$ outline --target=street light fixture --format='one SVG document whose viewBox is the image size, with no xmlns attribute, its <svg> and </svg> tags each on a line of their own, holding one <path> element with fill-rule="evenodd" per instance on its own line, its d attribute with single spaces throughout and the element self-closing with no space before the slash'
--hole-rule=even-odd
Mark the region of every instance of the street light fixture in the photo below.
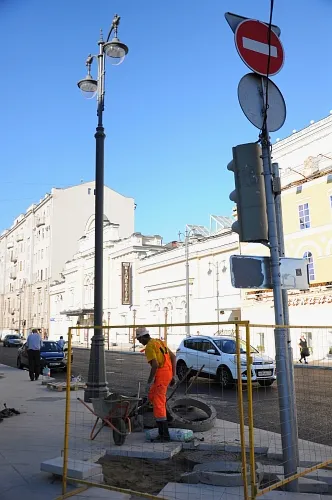
<svg viewBox="0 0 332 500">
<path fill-rule="evenodd" d="M 185 255 L 186 277 L 186 316 L 185 320 L 186 324 L 186 336 L 190 338 L 190 298 L 189 279 L 190 281 L 189 274 L 189 240 L 192 235 L 199 239 L 204 239 L 203 235 L 197 232 L 195 228 L 189 229 L 187 227 L 185 233 L 181 233 L 180 230 L 178 234 L 179 236 L 179 240 L 181 239 L 181 235 L 185 237 Z"/>
<path fill-rule="evenodd" d="M 219 312 L 220 314 L 219 308 L 220 310 L 219 301 L 219 265 L 223 263 L 222 273 L 226 272 L 227 269 L 225 265 L 225 260 L 220 261 L 222 262 L 217 262 L 215 263 L 209 262 L 208 276 L 209 275 L 213 274 L 212 273 L 211 265 L 212 266 L 216 268 L 216 297 L 217 305 L 216 303 L 217 319 L 218 324 L 219 322 Z M 218 332 L 219 330 L 219 324 L 218 326 Z"/>
<path fill-rule="evenodd" d="M 105 91 L 105 64 L 106 56 L 110 57 L 116 65 L 120 65 L 128 51 L 128 47 L 118 39 L 118 29 L 120 17 L 115 15 L 106 41 L 103 40 L 102 33 L 98 42 L 99 50 L 98 55 L 89 55 L 86 61 L 87 71 L 86 77 L 78 82 L 78 86 L 82 92 L 91 98 L 97 95 L 97 113 L 98 121 L 95 136 L 96 144 L 95 202 L 95 252 L 94 297 L 94 334 L 91 340 L 91 347 L 87 385 L 84 396 L 85 401 L 89 402 L 93 398 L 102 398 L 108 394 L 108 389 L 106 375 L 104 338 L 102 329 L 103 321 L 103 239 L 104 217 L 104 148 L 105 134 L 103 124 L 103 118 Z M 91 66 L 95 58 L 98 63 L 98 76 L 96 81 L 91 74 Z M 108 41 L 113 33 L 113 40 Z"/>
</svg>

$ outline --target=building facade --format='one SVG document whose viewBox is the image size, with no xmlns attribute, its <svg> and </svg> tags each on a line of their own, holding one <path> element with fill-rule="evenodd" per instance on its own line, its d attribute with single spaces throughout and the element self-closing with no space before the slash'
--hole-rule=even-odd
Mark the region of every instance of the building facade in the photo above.
<svg viewBox="0 0 332 500">
<path fill-rule="evenodd" d="M 332 349 L 332 320 L 332 115 L 275 144 L 273 148 L 273 161 L 277 161 L 281 169 L 283 214 L 286 250 L 286 257 L 307 258 L 311 290 L 289 292 L 290 325 L 311 325 L 317 328 L 294 330 L 292 337 L 293 347 L 297 346 L 300 331 L 306 334 L 315 359 L 323 359 Z M 117 230 L 114 226 L 105 229 L 104 270 L 104 324 L 119 325 L 112 333 L 111 343 L 128 343 L 132 338 L 132 332 L 127 325 L 138 324 L 163 324 L 166 319 L 170 326 L 167 331 L 169 344 L 175 347 L 187 332 L 185 328 L 175 325 L 186 321 L 186 255 L 184 243 L 178 242 L 163 247 L 160 236 L 142 236 L 138 232 L 124 239 L 117 236 Z M 238 244 L 238 236 L 226 227 L 211 230 L 194 225 L 196 236 L 189 240 L 189 274 L 190 322 L 199 322 L 247 320 L 255 324 L 274 325 L 274 310 L 271 290 L 236 290 L 231 286 L 229 259 L 233 254 L 269 255 L 265 246 L 253 244 Z M 78 252 L 63 270 L 64 279 L 51 287 L 51 333 L 56 337 L 61 334 L 66 335 L 68 326 L 75 326 L 84 322 L 92 324 L 93 304 L 93 244 L 87 227 Z M 262 351 L 274 356 L 274 340 L 273 327 L 256 327 L 252 329 L 252 345 Z M 191 326 L 190 334 L 203 333 L 216 334 L 218 326 Z M 76 341 L 83 343 L 88 341 L 87 332 L 81 331 Z M 151 328 L 153 334 L 163 336 L 165 332 L 163 326 Z M 124 276 L 128 277 L 127 289 L 130 294 L 124 297 Z M 219 331 L 226 330 L 220 325 Z"/>
<path fill-rule="evenodd" d="M 307 292 L 295 291 L 289 292 L 290 325 L 299 325 L 319 326 L 323 327 L 302 329 L 305 335 L 316 359 L 323 359 L 332 347 L 332 115 L 278 142 L 273 147 L 273 161 L 278 162 L 281 169 L 282 191 L 282 205 L 286 253 L 286 257 L 307 258 L 310 288 Z M 258 291 L 247 291 L 242 294 L 242 317 L 256 323 L 274 324 L 274 311 L 272 297 L 272 292 Z M 259 255 L 267 254 L 267 250 L 260 245 L 241 245 L 244 253 Z M 265 335 L 263 348 L 274 353 L 274 340 L 272 335 Z M 299 330 L 292 329 L 293 346 L 297 346 L 299 339 Z M 262 336 L 259 331 L 257 337 Z"/>
<path fill-rule="evenodd" d="M 104 324 L 116 325 L 109 340 L 112 343 L 129 344 L 132 340 L 132 330 L 129 325 L 140 324 L 160 324 L 166 322 L 171 324 L 167 331 L 169 344 L 176 347 L 185 334 L 185 327 L 173 325 L 185 322 L 186 312 L 186 254 L 184 242 L 173 242 L 173 245 L 162 245 L 161 236 L 144 236 L 136 232 L 130 238 L 121 239 L 117 237 L 118 228 L 113 226 L 104 228 Z M 188 245 L 190 277 L 189 282 L 190 322 L 211 321 L 209 322 L 240 320 L 240 293 L 230 285 L 229 257 L 238 250 L 237 236 L 228 228 L 203 238 L 192 237 L 188 241 Z M 67 334 L 69 327 L 82 326 L 77 332 L 74 340 L 82 344 L 88 343 L 91 335 L 83 326 L 93 324 L 93 289 L 94 241 L 87 230 L 81 239 L 79 249 L 71 261 L 66 263 L 62 281 L 51 283 L 50 292 L 51 313 L 50 334 L 54 339 Z M 214 334 L 219 330 L 217 325 L 191 327 L 191 334 L 199 331 Z M 150 329 L 153 335 L 165 336 L 164 328 L 157 326 Z"/>
<path fill-rule="evenodd" d="M 88 221 L 92 223 L 94 211 L 94 181 L 63 189 L 54 189 L 36 204 L 30 206 L 25 213 L 17 217 L 10 228 L 0 235 L 0 332 L 11 329 L 21 330 L 33 326 L 47 330 L 49 323 L 49 286 L 52 281 L 60 277 L 66 261 L 70 259 L 77 249 L 78 243 Z M 122 196 L 105 186 L 105 220 L 119 224 L 119 237 L 126 237 L 134 232 L 134 199 Z"/>
</svg>

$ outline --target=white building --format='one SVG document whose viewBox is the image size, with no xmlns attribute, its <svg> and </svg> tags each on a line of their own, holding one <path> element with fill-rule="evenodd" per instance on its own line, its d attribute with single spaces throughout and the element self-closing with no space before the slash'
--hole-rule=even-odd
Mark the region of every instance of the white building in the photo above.
<svg viewBox="0 0 332 500">
<path fill-rule="evenodd" d="M 94 208 L 94 181 L 63 189 L 55 188 L 35 205 L 31 205 L 25 213 L 17 217 L 10 228 L 0 235 L 0 332 L 9 329 L 29 328 L 33 326 L 47 330 L 49 322 L 49 282 L 59 278 L 66 262 L 77 251 L 78 241 L 87 226 L 93 220 Z M 134 200 L 123 196 L 105 186 L 105 219 L 119 225 L 119 237 L 126 237 L 134 232 Z"/>
<path fill-rule="evenodd" d="M 126 325 L 163 323 L 165 318 L 165 308 L 167 308 L 168 322 L 172 324 L 184 322 L 186 309 L 185 248 L 184 243 L 176 242 L 169 246 L 162 246 L 161 236 L 144 236 L 136 232 L 130 237 L 120 240 L 117 235 L 118 227 L 110 225 L 104 228 L 104 324 L 119 325 L 111 334 L 110 342 L 129 343 L 133 333 Z M 240 292 L 231 286 L 229 275 L 229 256 L 238 250 L 237 236 L 227 228 L 202 239 L 191 238 L 189 243 L 190 289 L 191 322 L 239 320 L 240 316 Z M 51 283 L 50 294 L 51 310 L 50 335 L 54 338 L 67 334 L 68 327 L 93 323 L 93 288 L 94 244 L 92 235 L 88 228 L 81 239 L 78 251 L 71 261 L 67 262 L 63 273 L 64 280 Z M 171 326 L 168 330 L 169 342 L 176 346 L 184 332 L 183 327 Z M 81 330 L 75 341 L 83 343 L 88 341 L 87 331 Z M 218 330 L 217 326 L 204 327 L 202 331 L 214 333 Z M 151 329 L 154 334 L 165 335 L 159 327 Z M 128 297 L 125 296 L 125 277 L 128 276 Z M 193 333 L 202 329 L 198 326 Z M 217 286 L 220 294 L 217 300 Z"/>
</svg>

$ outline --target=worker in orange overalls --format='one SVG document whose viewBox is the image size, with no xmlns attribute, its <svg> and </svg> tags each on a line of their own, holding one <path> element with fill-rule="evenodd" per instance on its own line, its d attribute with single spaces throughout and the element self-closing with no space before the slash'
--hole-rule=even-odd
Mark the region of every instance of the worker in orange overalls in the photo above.
<svg viewBox="0 0 332 500">
<path fill-rule="evenodd" d="M 151 369 L 147 384 L 146 390 L 149 400 L 153 406 L 153 413 L 158 427 L 159 435 L 156 441 L 163 442 L 170 442 L 170 436 L 168 426 L 166 404 L 166 398 L 168 386 L 174 385 L 175 381 L 176 365 L 176 357 L 167 347 L 164 342 L 158 339 L 154 339 L 150 337 L 149 332 L 146 328 L 137 328 L 136 333 L 136 338 L 145 348 L 145 355 L 151 367 Z"/>
</svg>

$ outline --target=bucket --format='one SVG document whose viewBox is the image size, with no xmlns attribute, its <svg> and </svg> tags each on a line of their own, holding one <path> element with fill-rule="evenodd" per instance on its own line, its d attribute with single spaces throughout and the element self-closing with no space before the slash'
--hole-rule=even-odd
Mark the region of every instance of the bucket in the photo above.
<svg viewBox="0 0 332 500">
<path fill-rule="evenodd" d="M 45 367 L 43 370 L 43 376 L 50 377 L 51 373 L 51 372 L 49 367 Z"/>
</svg>

